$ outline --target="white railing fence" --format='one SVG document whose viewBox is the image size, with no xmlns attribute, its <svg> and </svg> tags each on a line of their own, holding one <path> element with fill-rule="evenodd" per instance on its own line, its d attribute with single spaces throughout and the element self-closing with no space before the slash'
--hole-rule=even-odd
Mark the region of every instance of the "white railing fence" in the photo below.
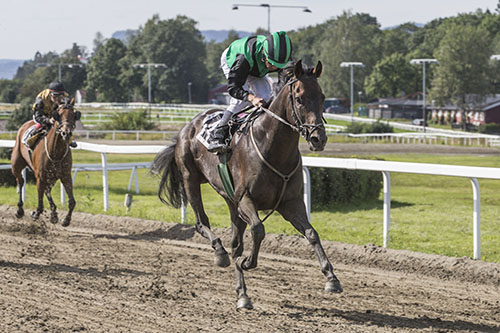
<svg viewBox="0 0 500 333">
<path fill-rule="evenodd" d="M 477 178 L 494 179 L 500 180 L 500 168 L 475 167 L 437 164 L 380 161 L 356 159 L 350 159 L 315 157 L 302 157 L 304 181 L 304 199 L 308 216 L 310 218 L 311 200 L 310 178 L 307 167 L 341 168 L 345 169 L 379 171 L 383 173 L 383 190 L 384 194 L 383 213 L 383 246 L 388 247 L 390 230 L 391 189 L 390 172 L 421 174 L 443 176 L 464 177 L 470 179 L 473 189 L 473 258 L 479 260 L 481 255 L 480 244 L 480 189 Z M 154 145 L 120 146 L 104 145 L 80 142 L 78 149 L 101 153 L 101 165 L 75 165 L 73 180 L 78 171 L 87 168 L 86 170 L 103 170 L 103 188 L 104 212 L 109 209 L 108 176 L 108 170 L 128 169 L 133 168 L 129 183 L 129 191 L 134 175 L 136 180 L 136 192 L 138 192 L 138 187 L 136 170 L 140 167 L 148 167 L 150 163 L 108 164 L 106 154 L 110 153 L 129 154 L 158 154 L 165 146 Z M 0 147 L 13 147 L 14 140 L 0 140 Z M 182 207 L 181 214 L 183 224 L 185 221 L 185 206 Z M 1 168 L 10 168 L 9 164 Z"/>
</svg>

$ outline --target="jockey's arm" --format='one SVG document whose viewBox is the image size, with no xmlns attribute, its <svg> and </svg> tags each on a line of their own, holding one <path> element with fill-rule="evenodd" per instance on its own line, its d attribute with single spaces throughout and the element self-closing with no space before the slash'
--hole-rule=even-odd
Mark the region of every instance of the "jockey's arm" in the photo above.
<svg viewBox="0 0 500 333">
<path fill-rule="evenodd" d="M 37 99 L 33 107 L 34 111 L 34 118 L 36 122 L 48 127 L 52 124 L 50 120 L 50 118 L 45 115 L 43 110 L 44 108 L 43 100 L 39 99 Z"/>
<path fill-rule="evenodd" d="M 243 87 L 247 80 L 248 76 L 250 72 L 250 65 L 246 59 L 241 54 L 232 66 L 228 75 L 228 92 L 231 97 L 241 100 L 247 100 L 247 95 L 250 93 L 243 88 Z"/>
</svg>

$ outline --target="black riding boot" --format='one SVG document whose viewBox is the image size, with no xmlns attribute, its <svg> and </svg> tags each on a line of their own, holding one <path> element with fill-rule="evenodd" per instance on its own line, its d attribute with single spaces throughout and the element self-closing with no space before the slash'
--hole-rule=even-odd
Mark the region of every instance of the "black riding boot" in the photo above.
<svg viewBox="0 0 500 333">
<path fill-rule="evenodd" d="M 228 150 L 228 144 L 227 140 L 229 135 L 229 126 L 227 125 L 232 115 L 232 111 L 225 110 L 222 118 L 217 127 L 212 130 L 210 134 L 209 141 L 209 146 L 208 150 L 211 152 L 222 152 Z"/>
</svg>

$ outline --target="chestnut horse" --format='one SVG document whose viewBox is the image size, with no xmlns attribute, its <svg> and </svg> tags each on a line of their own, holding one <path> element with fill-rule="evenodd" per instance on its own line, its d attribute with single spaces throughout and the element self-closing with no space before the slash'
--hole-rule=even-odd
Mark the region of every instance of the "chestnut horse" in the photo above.
<svg viewBox="0 0 500 333">
<path fill-rule="evenodd" d="M 72 167 L 72 155 L 69 145 L 75 125 L 75 121 L 79 119 L 80 111 L 74 111 L 74 99 L 59 106 L 53 125 L 48 131 L 45 137 L 39 140 L 33 151 L 31 156 L 28 148 L 21 142 L 24 132 L 31 127 L 35 122 L 29 121 L 22 125 L 17 134 L 16 141 L 12 154 L 11 159 L 12 172 L 16 178 L 19 195 L 18 208 L 16 213 L 16 217 L 20 218 L 24 216 L 23 204 L 21 190 L 24 183 L 22 176 L 22 170 L 28 165 L 33 171 L 37 180 L 38 203 L 37 209 L 31 214 L 33 219 L 37 221 L 43 210 L 43 195 L 45 194 L 49 202 L 51 210 L 50 222 L 54 224 L 58 222 L 58 218 L 56 210 L 56 206 L 51 195 L 51 190 L 57 180 L 61 181 L 68 195 L 68 212 L 63 221 L 62 226 L 67 226 L 70 224 L 72 212 L 76 203 L 73 195 L 71 171 Z"/>
<path fill-rule="evenodd" d="M 196 138 L 206 116 L 220 110 L 209 110 L 198 115 L 179 132 L 173 145 L 167 147 L 155 157 L 151 172 L 162 175 L 158 194 L 162 202 L 178 207 L 187 199 L 196 214 L 196 231 L 209 240 L 215 252 L 215 264 L 226 268 L 230 263 L 228 255 L 220 240 L 211 229 L 208 218 L 204 211 L 200 188 L 200 184 L 208 182 L 225 200 L 229 208 L 232 228 L 232 257 L 235 265 L 237 301 L 237 308 L 254 308 L 247 294 L 243 271 L 257 267 L 257 260 L 261 243 L 265 236 L 263 221 L 259 216 L 258 211 L 266 210 L 277 211 L 297 229 L 312 245 L 319 261 L 321 270 L 327 279 L 325 290 L 329 292 L 341 292 L 342 288 L 325 253 L 317 233 L 308 220 L 302 194 L 303 181 L 301 155 L 298 148 L 300 133 L 305 137 L 311 150 L 318 151 L 323 150 L 327 140 L 323 123 L 322 110 L 324 96 L 317 80 L 322 70 L 321 61 L 313 68 L 304 68 L 300 60 L 291 67 L 280 71 L 281 88 L 268 109 L 255 119 L 247 123 L 245 128 L 234 135 L 230 145 L 231 151 L 227 158 L 227 165 L 231 173 L 234 184 L 234 200 L 225 192 L 222 182 L 217 172 L 218 156 L 209 152 Z M 248 224 L 254 241 L 249 257 L 243 257 L 243 235 Z"/>
</svg>

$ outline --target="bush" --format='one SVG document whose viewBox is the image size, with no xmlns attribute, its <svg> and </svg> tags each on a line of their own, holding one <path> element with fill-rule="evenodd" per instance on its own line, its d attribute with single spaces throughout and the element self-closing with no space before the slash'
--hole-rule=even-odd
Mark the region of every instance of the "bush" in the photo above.
<svg viewBox="0 0 500 333">
<path fill-rule="evenodd" d="M 313 167 L 309 169 L 311 177 L 311 199 L 313 206 L 317 207 L 322 206 L 336 204 L 349 204 L 364 201 L 369 201 L 378 199 L 381 190 L 383 186 L 382 175 L 379 171 L 350 170 L 333 168 L 321 168 Z"/>
<path fill-rule="evenodd" d="M 111 122 L 104 124 L 104 129 L 111 130 L 151 130 L 155 128 L 155 124 L 151 120 L 151 118 L 147 110 L 137 111 L 116 112 L 112 117 Z"/>
<path fill-rule="evenodd" d="M 34 102 L 30 99 L 24 99 L 21 103 L 20 107 L 17 110 L 16 108 L 9 117 L 6 124 L 6 131 L 16 131 L 27 121 L 33 119 L 32 102 Z"/>
<path fill-rule="evenodd" d="M 361 123 L 357 122 L 353 122 L 349 125 L 348 125 L 344 131 L 346 133 L 356 134 L 367 133 L 393 133 L 394 131 L 393 127 L 386 123 L 379 120 L 370 124 Z"/>
<path fill-rule="evenodd" d="M 0 186 L 8 187 L 12 187 L 16 186 L 16 180 L 11 171 L 11 169 L 0 169 Z M 36 180 L 34 175 L 32 171 L 28 168 L 26 175 L 28 184 L 29 183 L 36 183 Z"/>
<path fill-rule="evenodd" d="M 480 133 L 491 134 L 500 134 L 500 124 L 493 123 L 489 123 L 487 124 L 483 124 L 479 126 L 478 130 Z"/>
</svg>

